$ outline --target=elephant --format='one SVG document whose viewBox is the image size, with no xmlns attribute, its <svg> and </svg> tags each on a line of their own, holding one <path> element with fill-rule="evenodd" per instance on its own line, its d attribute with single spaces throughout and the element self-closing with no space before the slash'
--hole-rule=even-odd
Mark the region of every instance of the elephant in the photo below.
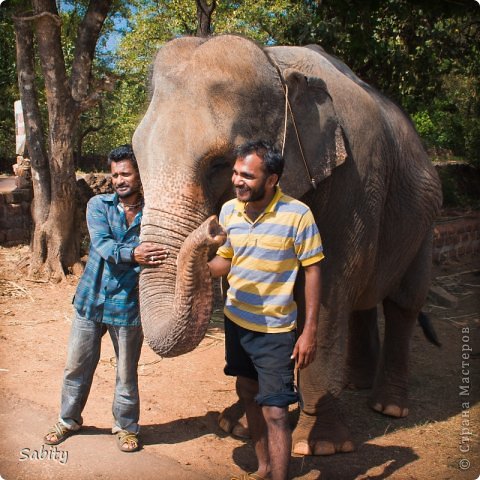
<svg viewBox="0 0 480 480">
<path fill-rule="evenodd" d="M 297 376 L 303 404 L 293 434 L 293 452 L 306 455 L 323 455 L 354 450 L 354 444 L 339 408 L 339 395 L 344 387 L 372 388 L 370 406 L 376 411 L 395 418 L 408 415 L 408 363 L 410 339 L 429 290 L 434 222 L 442 203 L 440 182 L 409 117 L 400 108 L 358 77 L 345 64 L 316 45 L 261 47 L 250 39 L 234 35 L 222 35 L 205 38 L 181 37 L 162 45 L 154 59 L 150 103 L 132 138 L 143 184 L 145 201 L 140 240 L 160 243 L 169 249 L 169 259 L 161 269 L 143 268 L 139 282 L 140 308 L 145 337 L 151 348 L 161 356 L 177 356 L 192 350 L 203 338 L 211 315 L 214 285 L 206 264 L 226 238 L 216 218 L 223 203 L 234 196 L 231 180 L 235 146 L 247 140 L 264 139 L 282 150 L 286 165 L 280 183 L 283 192 L 306 203 L 313 212 L 323 240 L 325 258 L 322 264 L 322 287 L 316 360 Z M 385 330 L 382 344 L 377 323 L 377 305 L 384 310 Z M 304 308 L 300 295 L 298 299 L 299 329 Z"/>
</svg>

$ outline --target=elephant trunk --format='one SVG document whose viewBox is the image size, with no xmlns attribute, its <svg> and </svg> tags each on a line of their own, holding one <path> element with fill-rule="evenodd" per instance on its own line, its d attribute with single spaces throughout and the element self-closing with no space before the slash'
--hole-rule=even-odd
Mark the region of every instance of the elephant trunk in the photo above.
<svg viewBox="0 0 480 480">
<path fill-rule="evenodd" d="M 145 338 L 150 347 L 159 355 L 166 357 L 178 356 L 194 349 L 204 337 L 212 313 L 213 297 L 213 282 L 207 263 L 212 254 L 226 240 L 226 235 L 218 222 L 217 217 L 212 216 L 186 237 L 182 245 L 178 247 L 178 239 L 168 245 L 170 252 L 168 263 L 157 268 L 144 268 L 140 276 L 140 310 Z M 144 239 L 153 240 L 156 235 L 148 233 L 148 226 L 147 233 L 142 235 Z M 175 250 L 178 252 L 175 265 Z"/>
</svg>

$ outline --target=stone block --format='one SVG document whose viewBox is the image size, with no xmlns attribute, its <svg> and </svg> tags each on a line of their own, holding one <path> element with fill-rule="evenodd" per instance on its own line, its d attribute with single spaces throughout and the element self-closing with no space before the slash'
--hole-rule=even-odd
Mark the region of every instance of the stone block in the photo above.
<svg viewBox="0 0 480 480">
<path fill-rule="evenodd" d="M 22 213 L 27 216 L 30 217 L 31 215 L 31 203 L 26 201 L 25 201 L 21 203 L 22 209 Z"/>
<path fill-rule="evenodd" d="M 23 228 L 24 224 L 24 219 L 23 215 L 13 216 L 11 215 L 7 218 L 6 225 L 8 229 Z"/>
<path fill-rule="evenodd" d="M 29 240 L 29 231 L 23 228 L 12 228 L 7 231 L 6 240 L 6 242 L 10 243 L 19 242 L 28 242 Z"/>
<path fill-rule="evenodd" d="M 15 203 L 11 204 L 7 204 L 6 207 L 6 215 L 8 219 L 9 220 L 16 217 L 20 217 L 24 215 L 23 214 L 22 205 L 19 203 Z"/>
<path fill-rule="evenodd" d="M 27 216 L 23 216 L 22 219 L 23 223 L 22 224 L 23 228 L 29 230 L 32 228 L 33 222 L 31 218 Z"/>
<path fill-rule="evenodd" d="M 24 195 L 23 190 L 13 190 L 13 191 L 6 193 L 5 194 L 5 199 L 7 204 L 17 204 L 21 203 L 24 199 Z"/>
<path fill-rule="evenodd" d="M 22 197 L 22 201 L 27 202 L 31 202 L 33 198 L 33 189 L 29 188 L 24 188 L 22 189 L 18 189 L 14 191 L 16 192 L 20 192 L 20 194 Z"/>
</svg>

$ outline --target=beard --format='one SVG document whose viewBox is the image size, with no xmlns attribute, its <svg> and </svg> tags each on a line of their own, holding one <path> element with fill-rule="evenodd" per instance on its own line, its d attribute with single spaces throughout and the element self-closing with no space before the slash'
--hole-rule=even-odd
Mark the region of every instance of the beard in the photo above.
<svg viewBox="0 0 480 480">
<path fill-rule="evenodd" d="M 118 195 L 119 198 L 126 198 L 132 195 L 133 193 L 132 189 L 129 187 L 119 187 L 115 188 L 115 190 Z"/>
<path fill-rule="evenodd" d="M 142 190 L 141 189 L 140 185 L 134 184 L 133 185 L 127 184 L 120 184 L 122 185 L 118 185 L 114 188 L 119 198 L 127 198 L 140 192 Z"/>
<path fill-rule="evenodd" d="M 263 200 L 266 194 L 266 190 L 265 187 L 266 181 L 255 189 L 250 189 L 252 188 L 246 187 L 240 188 L 234 187 L 234 191 L 236 196 L 238 200 L 245 203 L 249 202 L 253 202 Z"/>
</svg>

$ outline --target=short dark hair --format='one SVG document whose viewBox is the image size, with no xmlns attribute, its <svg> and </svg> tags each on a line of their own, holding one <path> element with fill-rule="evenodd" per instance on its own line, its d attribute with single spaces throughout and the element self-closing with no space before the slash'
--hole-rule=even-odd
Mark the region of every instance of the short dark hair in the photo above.
<svg viewBox="0 0 480 480">
<path fill-rule="evenodd" d="M 126 144 L 118 147 L 114 149 L 109 153 L 108 158 L 108 166 L 110 166 L 112 162 L 116 162 L 124 160 L 129 160 L 135 168 L 138 171 L 138 166 L 134 152 L 131 144 Z"/>
<path fill-rule="evenodd" d="M 235 154 L 237 158 L 244 158 L 250 154 L 255 152 L 263 161 L 264 169 L 268 175 L 275 174 L 279 177 L 277 178 L 280 179 L 282 175 L 284 167 L 284 159 L 279 150 L 270 143 L 263 140 L 256 140 L 254 141 L 249 141 L 236 147 Z"/>
</svg>

